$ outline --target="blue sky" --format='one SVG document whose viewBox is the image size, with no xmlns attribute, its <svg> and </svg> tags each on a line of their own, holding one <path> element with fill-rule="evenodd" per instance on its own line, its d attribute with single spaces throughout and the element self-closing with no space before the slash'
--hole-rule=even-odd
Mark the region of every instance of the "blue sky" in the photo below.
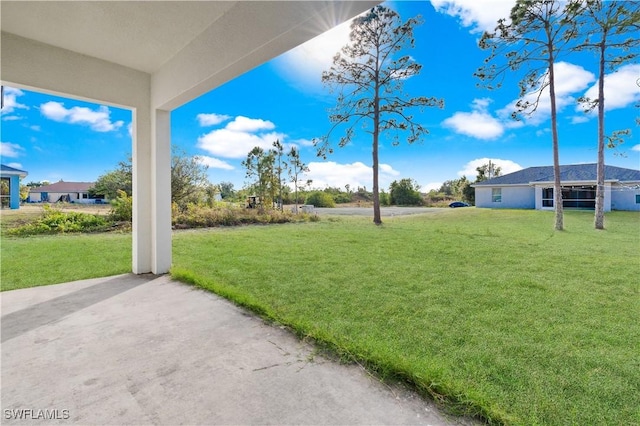
<svg viewBox="0 0 640 426">
<path fill-rule="evenodd" d="M 415 30 L 416 48 L 408 52 L 423 68 L 421 74 L 405 82 L 405 90 L 412 95 L 444 98 L 445 109 L 429 108 L 413 116 L 431 132 L 419 143 L 392 147 L 390 141 L 383 141 L 380 151 L 381 187 L 386 188 L 394 179 L 413 178 L 426 190 L 436 187 L 444 181 L 466 175 L 473 180 L 476 167 L 491 159 L 509 173 L 525 167 L 553 164 L 548 103 L 544 101 L 535 114 L 521 122 L 513 122 L 509 116 L 518 94 L 517 76 L 508 76 L 500 90 L 490 91 L 476 87 L 478 80 L 472 75 L 488 54 L 476 47 L 481 31 L 493 29 L 498 18 L 507 16 L 514 1 L 454 1 L 434 0 L 430 2 L 395 2 L 386 4 L 399 12 L 403 20 L 421 14 L 424 23 Z M 302 160 L 310 166 L 309 178 L 313 179 L 315 187 L 352 185 L 371 187 L 371 142 L 368 133 L 359 132 L 354 142 L 323 160 L 316 156 L 310 140 L 325 134 L 330 126 L 327 109 L 334 106 L 334 98 L 320 82 L 321 72 L 330 68 L 332 56 L 348 41 L 348 24 L 339 27 L 231 81 L 172 112 L 172 143 L 190 155 L 197 155 L 209 168 L 210 182 L 232 181 L 238 190 L 245 184 L 245 172 L 240 164 L 254 145 L 269 147 L 275 139 L 300 148 Z M 28 171 L 27 181 L 93 181 L 100 175 L 112 169 L 131 152 L 131 113 L 127 110 L 6 87 L 0 134 L 2 163 Z M 557 67 L 559 116 L 560 160 L 562 164 L 591 163 L 596 162 L 597 124 L 595 116 L 585 114 L 574 100 L 583 95 L 596 96 L 597 58 L 590 52 L 563 58 Z M 616 152 L 607 150 L 607 164 L 636 169 L 640 168 L 640 127 L 635 124 L 640 93 L 636 80 L 640 77 L 640 64 L 630 64 L 608 75 L 606 81 L 606 131 L 631 128 L 633 134 Z"/>
</svg>

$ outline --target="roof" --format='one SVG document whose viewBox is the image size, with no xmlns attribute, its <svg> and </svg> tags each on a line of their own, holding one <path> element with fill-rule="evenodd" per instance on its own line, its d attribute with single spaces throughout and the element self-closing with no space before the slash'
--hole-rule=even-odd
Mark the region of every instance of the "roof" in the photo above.
<svg viewBox="0 0 640 426">
<path fill-rule="evenodd" d="M 23 177 L 27 176 L 28 172 L 13 167 L 7 166 L 3 164 L 0 164 L 0 171 L 2 174 L 15 175 L 19 175 Z"/>
<path fill-rule="evenodd" d="M 30 188 L 30 193 L 39 193 L 43 192 L 60 193 L 83 192 L 87 192 L 90 188 L 94 186 L 94 182 L 67 182 L 62 181 L 48 185 L 44 185 L 36 188 Z"/>
<path fill-rule="evenodd" d="M 475 183 L 474 186 L 493 186 L 527 184 L 539 182 L 549 182 L 554 181 L 554 175 L 553 166 L 541 166 L 537 167 L 531 167 L 481 182 Z M 561 181 L 570 182 L 577 182 L 582 181 L 595 182 L 597 179 L 597 163 L 590 164 L 566 165 L 560 165 L 560 177 Z M 625 182 L 640 182 L 640 170 L 635 170 L 613 166 L 605 165 L 605 180 Z"/>
</svg>

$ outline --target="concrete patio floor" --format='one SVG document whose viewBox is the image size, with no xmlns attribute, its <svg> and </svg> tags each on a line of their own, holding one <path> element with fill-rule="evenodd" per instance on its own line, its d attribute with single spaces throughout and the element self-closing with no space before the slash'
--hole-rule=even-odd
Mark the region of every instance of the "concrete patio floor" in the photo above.
<svg viewBox="0 0 640 426">
<path fill-rule="evenodd" d="M 2 310 L 1 401 L 3 424 L 361 424 L 469 424 L 465 421 L 444 416 L 429 402 L 402 388 L 384 385 L 357 366 L 337 364 L 316 354 L 311 346 L 302 342 L 285 329 L 267 324 L 259 318 L 212 294 L 173 281 L 167 276 L 122 275 L 0 293 Z M 43 416 L 52 416 L 58 420 L 42 421 Z"/>
</svg>

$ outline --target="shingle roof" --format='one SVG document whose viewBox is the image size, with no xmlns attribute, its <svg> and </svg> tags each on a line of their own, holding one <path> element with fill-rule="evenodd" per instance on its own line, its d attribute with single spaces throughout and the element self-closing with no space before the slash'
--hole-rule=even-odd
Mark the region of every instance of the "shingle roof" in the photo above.
<svg viewBox="0 0 640 426">
<path fill-rule="evenodd" d="M 27 173 L 27 172 L 13 167 L 7 166 L 3 164 L 0 164 L 0 171 L 2 172 L 6 172 L 10 174 L 24 174 L 26 177 Z"/>
<path fill-rule="evenodd" d="M 39 193 L 44 192 L 61 193 L 82 192 L 86 192 L 95 184 L 92 182 L 65 182 L 61 181 L 59 182 L 30 189 L 30 193 Z"/>
<path fill-rule="evenodd" d="M 532 167 L 474 184 L 474 186 L 491 186 L 508 185 L 527 184 L 537 182 L 549 182 L 554 180 L 553 166 L 540 166 L 538 167 Z M 595 182 L 597 178 L 597 172 L 596 163 L 590 164 L 566 165 L 560 165 L 560 175 L 561 181 L 586 181 Z M 640 170 L 635 170 L 613 166 L 605 165 L 605 180 L 615 180 L 623 182 L 640 182 Z"/>
</svg>

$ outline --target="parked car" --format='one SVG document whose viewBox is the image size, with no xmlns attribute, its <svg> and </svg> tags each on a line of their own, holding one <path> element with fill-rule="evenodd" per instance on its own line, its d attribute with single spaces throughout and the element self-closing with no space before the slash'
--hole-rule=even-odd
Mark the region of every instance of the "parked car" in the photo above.
<svg viewBox="0 0 640 426">
<path fill-rule="evenodd" d="M 457 201 L 449 204 L 449 207 L 453 208 L 462 207 L 467 207 L 470 205 L 464 202 Z"/>
</svg>

